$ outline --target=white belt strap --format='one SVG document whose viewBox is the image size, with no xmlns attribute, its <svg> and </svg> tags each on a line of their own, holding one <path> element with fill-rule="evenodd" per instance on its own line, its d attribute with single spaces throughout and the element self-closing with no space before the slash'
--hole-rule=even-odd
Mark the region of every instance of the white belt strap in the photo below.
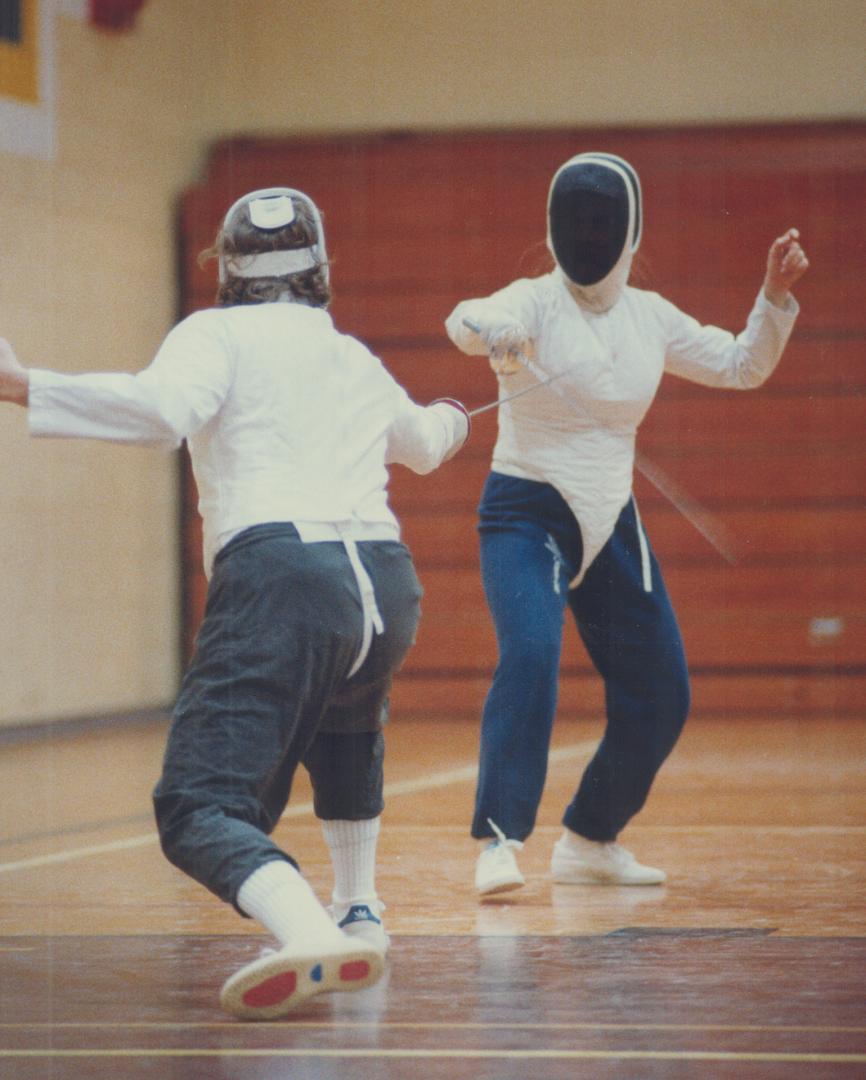
<svg viewBox="0 0 866 1080">
<path fill-rule="evenodd" d="M 337 527 L 354 573 L 360 591 L 363 620 L 363 637 L 360 651 L 349 673 L 349 679 L 360 669 L 368 654 L 372 641 L 373 631 L 379 634 L 384 632 L 384 622 L 379 611 L 372 582 L 359 557 L 356 541 L 343 533 L 343 529 L 338 525 Z"/>
</svg>

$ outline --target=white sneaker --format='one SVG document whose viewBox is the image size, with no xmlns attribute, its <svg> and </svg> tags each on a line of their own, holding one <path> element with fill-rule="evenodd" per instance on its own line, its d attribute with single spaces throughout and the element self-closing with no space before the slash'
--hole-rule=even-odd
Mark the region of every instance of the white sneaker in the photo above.
<svg viewBox="0 0 866 1080">
<path fill-rule="evenodd" d="M 664 883 L 667 874 L 660 869 L 640 864 L 631 852 L 613 842 L 603 843 L 588 840 L 568 830 L 554 845 L 551 863 L 551 871 L 554 883 L 565 884 L 627 885 L 651 885 Z"/>
<path fill-rule="evenodd" d="M 322 992 L 359 990 L 375 983 L 384 971 L 383 955 L 366 942 L 351 940 L 342 935 L 343 940 L 331 942 L 319 949 L 291 946 L 268 952 L 246 965 L 227 980 L 222 989 L 220 999 L 223 1008 L 237 1018 L 253 1020 L 269 1020 L 283 1016 Z"/>
<path fill-rule="evenodd" d="M 521 841 L 506 838 L 499 828 L 488 819 L 489 823 L 496 834 L 496 839 L 483 848 L 477 860 L 475 876 L 476 889 L 482 895 L 490 895 L 513 890 L 525 886 L 525 879 L 518 868 L 514 852 L 522 849 L 523 845 Z"/>
<path fill-rule="evenodd" d="M 342 904 L 335 903 L 327 908 L 340 930 L 350 938 L 366 942 L 383 954 L 387 952 L 390 944 L 390 939 L 384 928 L 381 915 L 385 908 L 385 904 L 375 898 L 367 901 Z"/>
</svg>

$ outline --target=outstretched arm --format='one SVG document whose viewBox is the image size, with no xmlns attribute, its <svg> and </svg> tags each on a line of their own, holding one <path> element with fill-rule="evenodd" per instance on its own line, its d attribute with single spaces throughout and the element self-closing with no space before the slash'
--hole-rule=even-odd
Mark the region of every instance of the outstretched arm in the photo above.
<svg viewBox="0 0 866 1080">
<path fill-rule="evenodd" d="M 377 357 L 360 341 L 347 335 L 340 335 L 349 360 L 346 371 L 354 367 L 358 378 L 352 385 L 350 400 L 356 401 L 361 410 L 355 423 L 366 427 L 366 449 L 376 458 L 381 447 L 380 438 L 385 437 L 384 466 L 402 465 L 419 474 L 427 474 L 456 454 L 468 438 L 471 423 L 467 409 L 455 399 L 441 398 L 426 406 L 416 403 Z"/>
<path fill-rule="evenodd" d="M 231 352 L 218 327 L 200 313 L 185 320 L 171 331 L 150 366 L 135 375 L 122 372 L 67 374 L 22 366 L 8 342 L 0 340 L 0 399 L 28 407 L 30 435 L 38 436 L 92 438 L 115 442 L 176 448 L 182 440 L 197 432 L 218 410 L 231 382 L 232 372 Z"/>
<path fill-rule="evenodd" d="M 494 373 L 501 376 L 512 374 L 522 369 L 516 354 L 534 355 L 533 339 L 537 334 L 539 315 L 539 309 L 534 282 L 521 279 L 487 297 L 460 302 L 445 321 L 446 332 L 456 346 L 468 355 L 487 355 Z"/>
<path fill-rule="evenodd" d="M 17 404 L 26 407 L 28 403 L 29 391 L 29 374 L 27 370 L 19 361 L 11 345 L 7 340 L 0 338 L 0 401 Z"/>
<path fill-rule="evenodd" d="M 766 298 L 777 307 L 784 307 L 788 299 L 791 288 L 805 273 L 810 264 L 799 242 L 799 229 L 789 228 L 786 233 L 774 240 L 769 250 L 763 288 Z"/>
<path fill-rule="evenodd" d="M 386 464 L 403 464 L 419 474 L 429 473 L 456 454 L 468 440 L 471 424 L 468 412 L 461 403 L 453 399 L 440 399 L 425 407 L 413 403 L 402 388 L 397 387 L 400 403 L 387 434 Z"/>
</svg>

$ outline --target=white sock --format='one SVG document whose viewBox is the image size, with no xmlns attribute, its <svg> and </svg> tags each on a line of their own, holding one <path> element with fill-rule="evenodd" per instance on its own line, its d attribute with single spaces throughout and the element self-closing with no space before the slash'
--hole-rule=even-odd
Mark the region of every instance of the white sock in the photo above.
<svg viewBox="0 0 866 1080">
<path fill-rule="evenodd" d="M 338 820 L 322 820 L 323 834 L 330 851 L 334 874 L 333 903 L 344 905 L 353 902 L 369 902 L 376 899 L 375 870 L 377 841 L 380 829 L 380 817 L 360 821 Z"/>
<path fill-rule="evenodd" d="M 276 937 L 282 947 L 303 943 L 304 947 L 318 948 L 336 940 L 340 940 L 342 936 L 306 881 L 291 863 L 278 858 L 264 864 L 252 873 L 242 884 L 237 895 L 237 903 L 241 910 L 258 921 Z"/>
</svg>

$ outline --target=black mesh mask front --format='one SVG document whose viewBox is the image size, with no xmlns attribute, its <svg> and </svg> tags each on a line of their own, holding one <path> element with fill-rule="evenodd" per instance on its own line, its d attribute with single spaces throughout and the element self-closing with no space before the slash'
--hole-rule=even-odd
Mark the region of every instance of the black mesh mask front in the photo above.
<svg viewBox="0 0 866 1080">
<path fill-rule="evenodd" d="M 576 161 L 563 168 L 556 177 L 550 191 L 548 207 L 550 244 L 557 262 L 567 277 L 577 285 L 590 286 L 602 281 L 615 267 L 629 242 L 629 196 L 623 176 L 615 169 L 599 163 Z"/>
</svg>

